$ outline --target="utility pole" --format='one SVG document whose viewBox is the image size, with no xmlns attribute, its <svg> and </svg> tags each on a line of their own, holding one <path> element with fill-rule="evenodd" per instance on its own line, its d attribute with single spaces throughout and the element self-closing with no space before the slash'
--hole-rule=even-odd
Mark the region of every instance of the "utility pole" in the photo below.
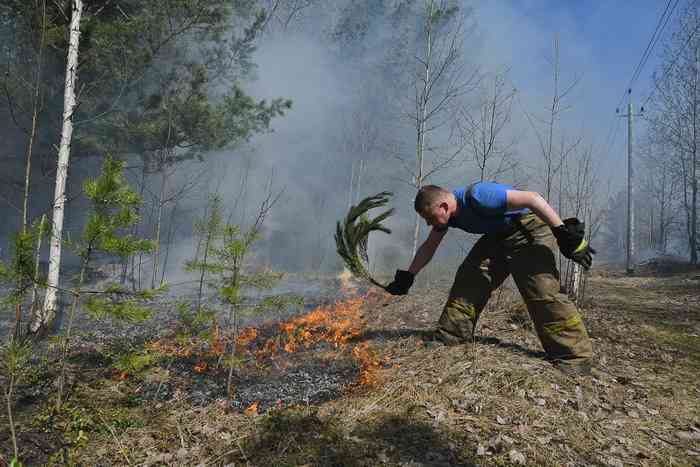
<svg viewBox="0 0 700 467">
<path fill-rule="evenodd" d="M 627 158 L 627 214 L 626 237 L 626 273 L 631 275 L 634 271 L 634 245 L 635 241 L 634 226 L 634 192 L 633 149 L 633 116 L 642 116 L 644 111 L 642 106 L 640 114 L 634 114 L 631 98 L 631 89 L 627 89 L 629 97 L 627 114 L 619 115 L 628 119 L 628 135 Z M 619 113 L 619 109 L 616 109 L 616 113 Z"/>
</svg>

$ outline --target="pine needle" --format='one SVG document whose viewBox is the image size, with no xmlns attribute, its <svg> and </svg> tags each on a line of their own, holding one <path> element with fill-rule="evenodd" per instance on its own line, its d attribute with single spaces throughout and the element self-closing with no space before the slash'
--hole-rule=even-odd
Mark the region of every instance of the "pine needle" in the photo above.
<svg viewBox="0 0 700 467">
<path fill-rule="evenodd" d="M 335 238 L 337 251 L 352 274 L 361 279 L 365 280 L 378 287 L 385 289 L 387 287 L 375 280 L 368 271 L 368 254 L 367 250 L 369 234 L 374 231 L 381 231 L 390 235 L 391 230 L 380 224 L 393 214 L 393 208 L 382 213 L 373 219 L 369 218 L 367 214 L 369 210 L 383 206 L 387 203 L 392 193 L 388 192 L 382 192 L 366 198 L 357 205 L 352 205 L 343 223 L 338 220 Z"/>
</svg>

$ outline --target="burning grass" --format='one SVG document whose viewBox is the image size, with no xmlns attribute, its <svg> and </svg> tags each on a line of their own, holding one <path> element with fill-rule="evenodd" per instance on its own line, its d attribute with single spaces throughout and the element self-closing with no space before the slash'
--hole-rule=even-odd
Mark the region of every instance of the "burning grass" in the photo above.
<svg viewBox="0 0 700 467">
<path fill-rule="evenodd" d="M 366 342 L 352 342 L 364 332 L 363 309 L 377 296 L 367 295 L 338 301 L 332 304 L 321 306 L 305 314 L 280 322 L 267 322 L 258 327 L 243 328 L 236 333 L 224 330 L 215 322 L 203 338 L 183 337 L 176 334 L 147 343 L 145 348 L 167 362 L 168 381 L 153 382 L 145 391 L 152 397 L 159 399 L 172 397 L 178 389 L 185 394 L 197 394 L 201 403 L 227 395 L 220 392 L 227 361 L 231 363 L 230 350 L 235 345 L 234 387 L 228 395 L 234 407 L 243 410 L 257 412 L 280 406 L 301 403 L 317 403 L 339 396 L 351 388 L 366 388 L 379 383 L 378 371 L 384 363 Z M 120 375 L 123 381 L 127 374 L 123 371 Z"/>
<path fill-rule="evenodd" d="M 170 341 L 172 354 L 155 367 L 121 381 L 110 378 L 107 367 L 99 380 L 83 367 L 75 379 L 71 413 L 50 419 L 67 430 L 62 443 L 73 443 L 71 462 L 87 465 L 124 464 L 153 465 L 341 465 L 346 466 L 465 465 L 612 465 L 697 465 L 700 458 L 700 390 L 694 358 L 698 307 L 696 289 L 690 285 L 680 293 L 677 285 L 688 277 L 639 283 L 623 278 L 593 276 L 589 295 L 595 299 L 583 313 L 595 342 L 597 374 L 593 377 L 570 379 L 545 362 L 534 332 L 519 315 L 526 313 L 507 289 L 483 315 L 478 337 L 473 344 L 453 347 L 425 347 L 418 334 L 434 325 L 447 289 L 427 289 L 397 300 L 381 296 L 368 297 L 359 308 L 353 300 L 323 307 L 304 316 L 239 331 L 237 344 L 248 362 L 236 383 L 235 405 L 221 396 L 221 386 L 216 386 L 216 341 L 231 343 L 225 331 L 190 352 Z M 34 428 L 22 427 L 26 440 L 43 428 L 36 415 Z M 144 397 L 150 388 L 162 383 L 160 398 Z M 324 388 L 324 382 L 333 381 L 338 393 L 312 392 Z M 211 391 L 210 397 L 199 404 L 190 394 Z M 209 364 L 202 374 L 191 369 L 199 360 Z"/>
</svg>

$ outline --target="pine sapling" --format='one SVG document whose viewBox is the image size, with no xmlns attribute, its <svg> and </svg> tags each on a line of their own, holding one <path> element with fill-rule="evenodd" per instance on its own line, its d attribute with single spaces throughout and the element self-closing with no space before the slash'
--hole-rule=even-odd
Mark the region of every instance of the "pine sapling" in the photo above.
<svg viewBox="0 0 700 467">
<path fill-rule="evenodd" d="M 26 373 L 29 360 L 32 353 L 30 345 L 26 342 L 21 342 L 17 339 L 13 339 L 2 350 L 2 369 L 7 379 L 7 383 L 4 388 L 4 394 L 6 401 L 6 407 L 14 456 L 13 465 L 19 465 L 19 453 L 13 415 L 12 405 L 13 393 L 16 386 L 21 380 Z"/>
<path fill-rule="evenodd" d="M 205 217 L 196 221 L 195 226 L 195 232 L 199 239 L 197 250 L 193 259 L 185 263 L 185 270 L 188 272 L 196 272 L 199 276 L 198 281 L 197 312 L 201 312 L 202 306 L 202 297 L 210 275 L 220 272 L 210 261 L 211 256 L 217 242 L 221 240 L 225 226 L 222 217 L 221 198 L 217 195 L 212 195 L 209 199 Z"/>
<path fill-rule="evenodd" d="M 87 270 L 96 253 L 103 253 L 124 259 L 136 253 L 150 251 L 152 246 L 151 242 L 125 233 L 139 220 L 136 209 L 141 203 L 140 197 L 131 188 L 123 177 L 123 163 L 108 157 L 104 162 L 100 176 L 85 183 L 84 191 L 91 204 L 88 220 L 79 238 L 71 244 L 82 261 L 77 285 L 71 290 L 72 300 L 65 334 L 61 340 L 61 356 L 56 405 L 57 410 L 61 407 L 64 394 L 66 361 L 70 346 L 71 333 L 76 314 L 79 310 Z M 150 317 L 150 311 L 138 304 L 138 299 L 150 298 L 154 291 L 144 291 L 134 294 L 116 284 L 111 284 L 101 290 L 89 291 L 91 298 L 86 301 L 86 307 L 92 315 L 99 318 L 106 316 L 122 320 L 137 321 Z"/>
<path fill-rule="evenodd" d="M 240 227 L 235 225 L 226 225 L 223 231 L 223 238 L 220 247 L 214 249 L 214 264 L 218 271 L 219 295 L 228 308 L 228 323 L 233 340 L 230 344 L 228 357 L 226 363 L 229 369 L 227 379 L 227 394 L 232 395 L 232 382 L 235 368 L 239 367 L 243 362 L 236 352 L 238 334 L 240 330 L 239 322 L 242 314 L 257 314 L 271 310 L 282 310 L 292 306 L 302 305 L 303 300 L 299 297 L 291 295 L 273 295 L 255 303 L 245 303 L 244 291 L 257 290 L 268 290 L 274 287 L 283 277 L 282 273 L 266 270 L 252 271 L 247 261 L 255 243 L 260 238 L 259 229 L 263 218 L 259 217 L 257 222 L 245 231 L 241 231 Z"/>
<path fill-rule="evenodd" d="M 10 264 L 0 263 L 0 281 L 11 287 L 10 291 L 2 300 L 2 306 L 15 309 L 15 322 L 12 339 L 21 339 L 21 325 L 23 317 L 22 309 L 27 292 L 33 284 L 36 273 L 34 262 L 36 238 L 41 235 L 41 228 L 35 225 L 31 228 L 21 231 L 14 235 L 12 255 Z"/>
</svg>

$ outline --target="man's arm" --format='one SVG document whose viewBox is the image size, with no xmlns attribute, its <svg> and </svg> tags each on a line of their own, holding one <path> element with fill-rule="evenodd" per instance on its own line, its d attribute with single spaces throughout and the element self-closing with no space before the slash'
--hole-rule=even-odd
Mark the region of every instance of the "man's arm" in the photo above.
<svg viewBox="0 0 700 467">
<path fill-rule="evenodd" d="M 446 232 L 447 228 L 440 230 L 433 228 L 427 238 L 418 249 L 410 265 L 408 270 L 397 270 L 393 281 L 385 287 L 385 290 L 393 295 L 406 295 L 413 284 L 415 275 L 431 260 L 435 252 Z"/>
<path fill-rule="evenodd" d="M 424 267 L 429 263 L 447 231 L 447 229 L 439 231 L 433 228 L 427 238 L 418 249 L 408 269 L 409 272 L 415 275 Z"/>
<path fill-rule="evenodd" d="M 527 208 L 533 211 L 539 217 L 551 227 L 556 227 L 563 224 L 562 220 L 556 212 L 542 196 L 536 192 L 513 190 L 507 190 L 506 194 L 507 202 L 507 207 L 509 210 Z"/>
<path fill-rule="evenodd" d="M 585 238 L 585 224 L 575 218 L 570 218 L 563 222 L 557 213 L 541 195 L 535 192 L 530 192 L 514 190 L 508 190 L 506 194 L 508 209 L 529 208 L 545 222 L 549 225 L 563 255 L 581 265 L 586 269 L 590 269 L 592 262 L 592 256 L 596 251 L 590 246 Z"/>
</svg>

